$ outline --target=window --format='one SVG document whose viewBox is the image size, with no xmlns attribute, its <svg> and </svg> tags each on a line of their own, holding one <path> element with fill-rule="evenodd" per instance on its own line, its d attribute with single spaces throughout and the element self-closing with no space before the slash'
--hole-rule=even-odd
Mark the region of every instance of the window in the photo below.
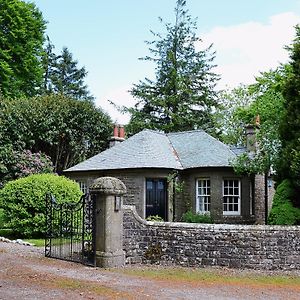
<svg viewBox="0 0 300 300">
<path fill-rule="evenodd" d="M 210 179 L 203 178 L 197 180 L 196 195 L 196 212 L 199 213 L 206 213 L 210 211 L 210 189 L 211 191 L 210 183 Z"/>
<path fill-rule="evenodd" d="M 84 195 L 85 194 L 88 192 L 88 191 L 86 182 L 82 181 L 77 181 L 78 185 L 79 184 L 80 189 Z"/>
<path fill-rule="evenodd" d="M 226 215 L 239 215 L 240 213 L 240 180 L 232 179 L 225 179 L 223 183 L 223 214 Z"/>
</svg>

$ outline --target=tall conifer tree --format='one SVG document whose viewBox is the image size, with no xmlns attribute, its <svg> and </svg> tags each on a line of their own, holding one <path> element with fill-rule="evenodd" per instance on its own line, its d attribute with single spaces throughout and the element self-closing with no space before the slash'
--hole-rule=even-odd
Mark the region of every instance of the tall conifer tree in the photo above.
<svg viewBox="0 0 300 300">
<path fill-rule="evenodd" d="M 48 44 L 46 50 L 48 50 L 47 56 L 49 65 L 44 67 L 48 74 L 45 78 L 45 82 L 46 92 L 59 93 L 73 98 L 79 100 L 92 100 L 93 98 L 90 94 L 87 86 L 84 81 L 87 74 L 87 72 L 84 67 L 78 68 L 78 62 L 74 60 L 71 52 L 65 47 L 62 50 L 61 54 L 57 56 L 53 55 L 51 44 Z"/>
<path fill-rule="evenodd" d="M 143 81 L 141 81 L 132 88 L 131 93 L 137 101 L 135 107 L 131 108 L 125 108 L 131 115 L 128 131 L 134 133 L 139 131 L 144 128 L 160 129 L 168 132 L 201 128 L 212 131 L 213 126 L 212 117 L 211 117 L 213 109 L 217 104 L 214 90 L 218 76 L 212 72 L 214 55 L 210 47 L 204 50 L 197 50 L 198 46 L 201 46 L 201 41 L 196 35 L 196 21 L 191 18 L 186 9 L 186 1 L 182 0 L 177 0 L 177 4 L 175 10 L 175 24 L 165 23 L 166 34 L 153 33 L 155 40 L 147 43 L 150 47 L 149 50 L 151 55 L 142 59 L 153 62 L 156 66 L 156 77 L 154 81 L 147 78 Z"/>
<path fill-rule="evenodd" d="M 290 52 L 290 57 L 291 61 L 290 65 L 291 69 L 290 75 L 285 84 L 283 90 L 285 110 L 284 116 L 280 126 L 280 134 L 282 145 L 281 161 L 279 169 L 279 174 L 282 179 L 288 178 L 291 179 L 296 188 L 300 193 L 300 27 L 299 25 L 295 27 L 296 29 L 296 36 L 292 45 L 288 49 Z M 297 204 L 300 208 L 300 199 Z"/>
</svg>

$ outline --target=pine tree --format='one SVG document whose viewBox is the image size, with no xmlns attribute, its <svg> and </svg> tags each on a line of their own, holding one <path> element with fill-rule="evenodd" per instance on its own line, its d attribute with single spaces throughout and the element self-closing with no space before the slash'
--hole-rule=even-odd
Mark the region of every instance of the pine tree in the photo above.
<svg viewBox="0 0 300 300">
<path fill-rule="evenodd" d="M 47 40 L 44 50 L 42 61 L 44 71 L 43 76 L 43 82 L 41 94 L 50 94 L 53 92 L 52 88 L 53 90 L 51 79 L 51 75 L 53 71 L 54 66 L 56 62 L 56 56 L 54 52 L 53 53 L 54 46 L 51 42 L 49 37 L 47 36 L 46 40 Z"/>
<path fill-rule="evenodd" d="M 133 134 L 144 128 L 158 129 L 168 132 L 201 128 L 212 130 L 213 126 L 212 115 L 213 108 L 217 106 L 216 95 L 214 90 L 218 76 L 212 72 L 214 55 L 211 51 L 212 46 L 204 50 L 197 51 L 196 46 L 202 41 L 195 35 L 196 25 L 196 21 L 191 18 L 186 9 L 186 1 L 182 0 L 177 0 L 177 4 L 175 10 L 175 24 L 165 23 L 166 34 L 153 33 L 155 40 L 147 43 L 150 47 L 149 50 L 151 55 L 142 59 L 156 63 L 156 80 L 151 80 L 147 78 L 143 81 L 141 81 L 132 88 L 131 93 L 137 101 L 135 107 L 124 109 L 132 115 L 127 130 Z"/>
<path fill-rule="evenodd" d="M 279 168 L 279 174 L 282 180 L 286 178 L 291 179 L 296 189 L 300 192 L 300 27 L 299 25 L 295 27 L 296 29 L 296 36 L 291 47 L 289 47 L 291 63 L 290 62 L 291 72 L 289 78 L 287 79 L 283 89 L 284 102 L 285 110 L 283 119 L 280 125 L 280 134 L 282 145 L 281 160 Z M 300 199 L 296 205 L 300 206 Z"/>
<path fill-rule="evenodd" d="M 74 60 L 71 52 L 65 47 L 63 49 L 61 54 L 56 56 L 53 52 L 53 45 L 48 41 L 45 51 L 44 68 L 44 88 L 46 93 L 59 93 L 72 98 L 79 100 L 92 100 L 93 98 L 88 90 L 87 85 L 85 85 L 84 80 L 87 74 L 87 72 L 84 67 L 78 69 L 78 62 Z"/>
</svg>

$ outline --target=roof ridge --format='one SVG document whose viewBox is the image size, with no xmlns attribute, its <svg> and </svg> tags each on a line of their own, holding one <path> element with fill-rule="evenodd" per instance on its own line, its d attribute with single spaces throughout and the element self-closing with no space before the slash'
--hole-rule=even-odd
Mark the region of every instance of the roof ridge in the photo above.
<svg viewBox="0 0 300 300">
<path fill-rule="evenodd" d="M 151 129 L 145 128 L 144 129 L 138 132 L 137 134 L 141 133 L 142 132 L 147 131 L 158 134 L 162 135 L 166 135 L 167 134 L 163 131 Z"/>
<path fill-rule="evenodd" d="M 203 132 L 207 133 L 202 129 L 193 129 L 195 130 L 180 131 L 176 132 L 172 132 L 166 133 L 167 137 L 169 135 L 182 134 L 194 132 Z"/>
<path fill-rule="evenodd" d="M 221 144 L 227 148 L 231 153 L 235 155 L 235 154 L 232 150 L 230 146 L 224 143 L 218 139 L 204 131 L 203 131 L 204 133 L 213 139 L 220 144 Z"/>
<path fill-rule="evenodd" d="M 170 139 L 168 135 L 169 134 L 165 134 L 166 137 L 169 142 L 170 146 L 171 147 L 173 151 L 171 152 L 174 154 L 175 158 L 175 160 L 177 160 L 180 165 L 181 168 L 184 169 L 183 165 L 179 156 L 177 152 L 175 146 L 174 148 L 173 144 Z"/>
</svg>

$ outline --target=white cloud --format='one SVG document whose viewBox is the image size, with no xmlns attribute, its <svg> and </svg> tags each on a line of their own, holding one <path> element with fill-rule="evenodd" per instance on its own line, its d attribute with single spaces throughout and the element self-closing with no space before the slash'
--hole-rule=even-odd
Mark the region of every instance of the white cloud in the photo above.
<svg viewBox="0 0 300 300">
<path fill-rule="evenodd" d="M 108 112 L 114 122 L 121 124 L 127 124 L 129 120 L 129 115 L 127 114 L 122 114 L 111 104 L 110 104 L 108 100 L 112 101 L 114 103 L 118 106 L 132 106 L 136 103 L 128 91 L 131 87 L 129 85 L 128 87 L 124 86 L 126 87 L 121 87 L 114 89 L 106 94 L 107 95 L 104 95 L 103 99 L 97 99 L 96 101 L 96 105 L 99 105 L 104 111 Z"/>
<path fill-rule="evenodd" d="M 206 46 L 212 43 L 214 44 L 213 49 L 217 51 L 215 63 L 218 65 L 214 71 L 221 74 L 222 78 L 220 82 L 220 87 L 223 88 L 226 86 L 232 87 L 236 86 L 240 83 L 248 84 L 254 82 L 254 77 L 258 75 L 260 71 L 267 71 L 272 68 L 276 68 L 281 63 L 288 61 L 288 53 L 284 48 L 285 45 L 290 45 L 295 35 L 295 31 L 294 26 L 300 22 L 300 16 L 290 12 L 277 15 L 271 16 L 267 24 L 256 22 L 252 22 L 226 27 L 215 27 L 209 32 L 200 35 Z"/>
<path fill-rule="evenodd" d="M 275 68 L 281 63 L 287 62 L 288 58 L 288 53 L 283 46 L 290 45 L 295 35 L 295 31 L 294 26 L 300 22 L 300 15 L 291 12 L 287 12 L 269 17 L 268 23 L 251 22 L 225 27 L 215 27 L 211 31 L 204 33 L 198 35 L 205 41 L 198 46 L 205 47 L 213 43 L 214 45 L 213 49 L 217 51 L 215 63 L 218 65 L 214 72 L 221 74 L 221 79 L 219 84 L 219 88 L 232 87 L 237 87 L 240 83 L 249 84 L 254 82 L 255 76 L 259 75 L 261 71 L 267 71 Z M 117 105 L 133 106 L 135 102 L 132 97 L 127 91 L 132 88 L 132 83 L 127 86 L 113 88 L 102 97 L 96 100 L 96 104 L 100 106 L 109 113 L 113 120 L 121 124 L 126 124 L 129 120 L 129 116 L 120 114 L 106 99 L 112 100 Z"/>
</svg>

